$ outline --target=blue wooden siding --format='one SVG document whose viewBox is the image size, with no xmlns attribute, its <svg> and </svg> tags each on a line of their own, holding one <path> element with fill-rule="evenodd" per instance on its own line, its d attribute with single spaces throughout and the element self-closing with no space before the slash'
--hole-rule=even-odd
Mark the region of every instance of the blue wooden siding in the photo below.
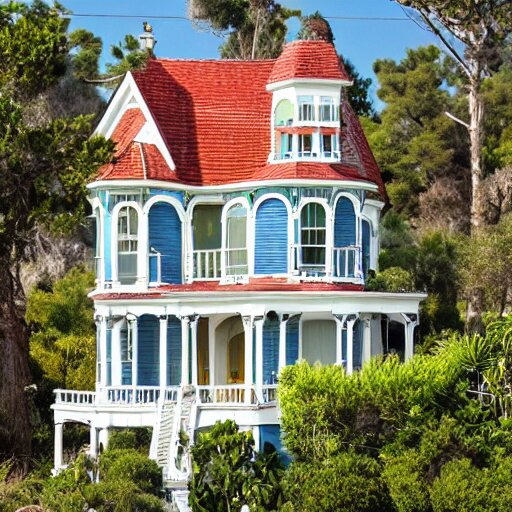
<svg viewBox="0 0 512 512">
<path fill-rule="evenodd" d="M 270 198 L 262 202 L 259 206 L 256 213 L 255 242 L 255 274 L 269 274 L 287 273 L 288 269 L 288 212 L 285 204 L 282 200 L 275 198 Z"/>
<path fill-rule="evenodd" d="M 267 384 L 273 384 L 277 382 L 277 378 L 279 366 L 279 346 L 280 324 L 279 318 L 273 319 L 271 320 L 267 318 L 264 323 L 263 328 L 263 382 Z"/>
<path fill-rule="evenodd" d="M 107 362 L 106 360 L 107 365 L 106 378 L 107 380 L 106 385 L 108 386 L 112 385 L 112 332 L 111 328 L 107 328 L 106 333 L 106 356 Z"/>
<path fill-rule="evenodd" d="M 138 385 L 156 386 L 159 385 L 159 318 L 153 315 L 144 315 L 138 318 L 138 331 L 137 372 Z"/>
<path fill-rule="evenodd" d="M 182 234 L 181 221 L 175 208 L 171 204 L 160 202 L 155 204 L 150 208 L 149 215 L 149 248 L 152 248 L 161 254 L 161 278 L 162 282 L 174 284 L 181 284 L 182 280 Z M 150 281 L 157 281 L 156 264 L 156 257 L 150 257 Z M 154 253 L 150 249 L 150 254 Z"/>
<path fill-rule="evenodd" d="M 363 272 L 366 279 L 368 273 L 369 268 L 370 270 L 370 245 L 371 241 L 370 232 L 370 223 L 366 220 L 362 220 L 362 248 L 363 268 Z"/>
<path fill-rule="evenodd" d="M 292 318 L 287 322 L 286 327 L 286 365 L 293 365 L 298 360 L 299 356 L 299 318 Z"/>
<path fill-rule="evenodd" d="M 182 341 L 182 330 L 181 321 L 175 317 L 169 317 L 167 328 L 167 385 L 178 385 L 181 383 Z"/>
<path fill-rule="evenodd" d="M 345 197 L 341 197 L 336 204 L 334 226 L 334 248 L 348 247 L 356 245 L 356 222 L 355 213 L 352 201 Z M 339 266 L 338 263 L 338 257 L 336 253 L 334 254 L 335 260 L 334 273 L 336 277 L 354 277 L 354 264 L 355 266 L 354 255 L 351 251 L 350 253 L 341 252 L 339 256 Z M 345 276 L 345 257 L 349 257 L 348 266 L 348 274 Z"/>
<path fill-rule="evenodd" d="M 292 460 L 290 456 L 285 450 L 282 443 L 280 425 L 262 425 L 259 427 L 260 439 L 259 452 L 272 453 L 273 451 L 277 451 L 281 460 L 286 467 Z"/>
<path fill-rule="evenodd" d="M 362 346 L 363 328 L 361 320 L 357 320 L 354 325 L 353 340 L 353 368 L 357 369 L 361 368 L 362 364 Z"/>
</svg>

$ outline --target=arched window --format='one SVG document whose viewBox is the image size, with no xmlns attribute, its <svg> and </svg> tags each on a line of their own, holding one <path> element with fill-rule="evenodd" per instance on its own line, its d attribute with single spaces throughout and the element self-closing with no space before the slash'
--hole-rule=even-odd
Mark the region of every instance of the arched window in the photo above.
<svg viewBox="0 0 512 512">
<path fill-rule="evenodd" d="M 134 284 L 137 278 L 137 261 L 138 239 L 138 214 L 135 208 L 127 206 L 120 209 L 118 215 L 118 232 L 117 236 L 118 250 L 118 281 L 122 284 Z"/>
<path fill-rule="evenodd" d="M 325 208 L 321 204 L 312 202 L 304 205 L 301 211 L 301 225 L 300 230 L 301 252 L 301 266 L 305 269 L 324 271 L 326 260 L 326 215 Z"/>
<path fill-rule="evenodd" d="M 241 204 L 237 204 L 230 208 L 227 213 L 226 220 L 226 275 L 230 276 L 237 275 L 245 275 L 248 273 L 247 242 L 247 209 Z"/>
</svg>

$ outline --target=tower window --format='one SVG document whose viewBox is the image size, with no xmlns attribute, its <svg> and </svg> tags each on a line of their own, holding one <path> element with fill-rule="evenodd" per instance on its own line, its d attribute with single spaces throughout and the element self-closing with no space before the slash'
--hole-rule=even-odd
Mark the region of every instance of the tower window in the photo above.
<svg viewBox="0 0 512 512">
<path fill-rule="evenodd" d="M 315 121 L 314 110 L 314 105 L 313 96 L 298 96 L 299 116 L 299 121 Z"/>
</svg>

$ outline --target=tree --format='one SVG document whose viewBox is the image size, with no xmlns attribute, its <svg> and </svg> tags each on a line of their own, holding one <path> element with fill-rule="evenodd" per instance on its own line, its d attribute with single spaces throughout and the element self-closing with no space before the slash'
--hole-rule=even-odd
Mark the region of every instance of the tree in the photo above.
<svg viewBox="0 0 512 512">
<path fill-rule="evenodd" d="M 223 423 L 217 422 L 209 432 L 199 433 L 197 441 L 191 450 L 193 462 L 193 475 L 189 487 L 190 492 L 189 503 L 194 512 L 223 512 L 238 511 L 246 503 L 254 511 L 266 511 L 279 510 L 282 501 L 280 481 L 283 471 L 277 452 L 257 454 L 254 449 L 254 442 L 251 432 L 239 432 L 235 422 L 228 420 Z"/>
<path fill-rule="evenodd" d="M 195 21 L 206 23 L 214 32 L 228 32 L 227 38 L 220 48 L 222 58 L 232 58 L 248 60 L 277 57 L 281 53 L 287 31 L 286 20 L 300 15 L 300 11 L 287 9 L 274 0 L 189 0 L 188 5 L 190 18 Z"/>
<path fill-rule="evenodd" d="M 490 75 L 496 63 L 497 49 L 512 31 L 512 5 L 509 1 L 499 0 L 482 0 L 478 2 L 471 0 L 458 0 L 454 1 L 438 0 L 394 0 L 400 4 L 415 9 L 428 28 L 437 36 L 459 66 L 466 79 L 468 93 L 469 123 L 456 120 L 468 129 L 470 141 L 470 163 L 472 190 L 471 213 L 471 225 L 474 230 L 485 224 L 484 211 L 485 203 L 481 188 L 484 175 L 482 163 L 482 152 L 484 105 L 481 88 L 485 77 Z M 464 47 L 464 51 L 460 52 L 456 45 L 451 41 L 451 37 L 456 38 Z"/>
<path fill-rule="evenodd" d="M 31 383 L 29 365 L 28 340 L 29 334 L 25 320 L 25 296 L 20 277 L 21 266 L 28 253 L 31 232 L 39 223 L 55 229 L 71 231 L 83 218 L 86 211 L 85 184 L 95 170 L 110 157 L 112 145 L 97 137 L 90 138 L 92 117 L 56 118 L 50 115 L 35 117 L 30 114 L 40 106 L 42 96 L 64 76 L 68 60 L 66 32 L 68 21 L 61 17 L 58 8 L 51 8 L 41 1 L 35 1 L 29 5 L 12 3 L 0 6 L 0 45 L 2 56 L 0 67 L 0 264 L 0 359 L 2 363 L 0 374 L 0 414 L 4 427 L 0 442 L 0 451 L 5 455 L 26 456 L 30 454 L 31 423 L 26 389 Z"/>
</svg>

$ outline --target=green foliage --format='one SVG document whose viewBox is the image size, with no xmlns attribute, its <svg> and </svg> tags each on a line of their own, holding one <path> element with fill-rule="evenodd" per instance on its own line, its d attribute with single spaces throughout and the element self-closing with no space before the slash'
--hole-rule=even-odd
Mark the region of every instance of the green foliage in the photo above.
<svg viewBox="0 0 512 512">
<path fill-rule="evenodd" d="M 275 58 L 280 54 L 285 41 L 287 31 L 286 20 L 300 15 L 300 11 L 287 9 L 274 0 L 189 0 L 189 15 L 192 20 L 206 23 L 214 32 L 228 32 L 225 42 L 220 46 L 221 58 L 235 58 L 245 60 L 268 58 Z"/>
<path fill-rule="evenodd" d="M 369 95 L 369 90 L 372 84 L 372 78 L 363 78 L 349 59 L 343 58 L 343 64 L 353 84 L 347 88 L 347 95 L 350 104 L 358 116 L 365 116 L 372 119 L 376 119 L 376 114 L 373 105 L 373 103 Z"/>
<path fill-rule="evenodd" d="M 400 267 L 390 267 L 378 273 L 375 277 L 369 277 L 366 288 L 373 291 L 394 292 L 410 292 L 415 291 L 415 287 L 413 278 L 410 272 Z"/>
<path fill-rule="evenodd" d="M 43 372 L 44 378 L 50 380 L 55 386 L 71 389 L 94 389 L 95 378 L 96 345 L 92 303 L 87 296 L 88 291 L 94 286 L 94 276 L 82 268 L 74 268 L 61 280 L 56 282 L 51 291 L 33 290 L 29 296 L 26 317 L 28 323 L 32 325 L 33 330 L 30 341 L 31 356 Z"/>
<path fill-rule="evenodd" d="M 324 512 L 328 511 L 345 512 L 372 512 L 377 510 L 382 512 L 393 511 L 385 485 L 381 477 L 381 466 L 374 458 L 346 451 L 327 460 L 309 464 L 298 462 L 292 463 L 287 472 L 284 483 L 285 495 L 289 501 L 287 510 L 293 511 Z"/>
<path fill-rule="evenodd" d="M 118 481 L 127 480 L 144 492 L 149 494 L 158 495 L 162 486 L 162 472 L 157 463 L 135 449 L 109 449 L 100 457 L 100 474 L 105 481 L 113 483 Z"/>
<path fill-rule="evenodd" d="M 231 419 L 222 423 L 218 422 L 207 432 L 201 432 L 192 450 L 193 468 L 193 476 L 189 486 L 189 503 L 193 511 L 205 511 L 218 512 L 238 510 L 246 503 L 253 511 L 278 510 L 281 504 L 282 494 L 279 482 L 283 471 L 276 452 L 269 454 L 257 454 L 254 450 L 254 441 L 250 432 L 239 432 L 236 424 Z"/>
<path fill-rule="evenodd" d="M 122 429 L 114 429 L 111 433 L 109 440 L 109 450 L 130 449 L 135 449 L 143 453 L 148 453 L 150 446 L 152 433 L 152 429 L 148 428 L 144 428 L 128 429 L 124 428 Z"/>
<path fill-rule="evenodd" d="M 80 79 L 93 79 L 97 77 L 99 73 L 98 65 L 103 47 L 102 40 L 86 29 L 77 29 L 69 35 L 69 44 L 70 50 L 75 52 L 72 55 L 72 65 L 76 77 Z"/>
<path fill-rule="evenodd" d="M 145 50 L 141 49 L 139 40 L 134 36 L 129 34 L 125 36 L 124 41 L 120 42 L 116 45 L 111 45 L 111 54 L 117 62 L 113 63 L 107 63 L 106 67 L 107 75 L 112 77 L 123 76 L 126 72 L 143 68 L 151 54 Z M 118 85 L 119 81 L 105 82 L 105 86 L 114 87 Z"/>
<path fill-rule="evenodd" d="M 501 315 L 509 304 L 510 291 L 512 287 L 512 277 L 510 271 L 512 260 L 512 215 L 508 214 L 495 226 L 491 226 L 481 230 L 465 240 L 461 245 L 461 255 L 460 270 L 464 294 L 467 296 L 472 293 L 479 293 L 482 298 L 484 310 L 498 311 Z"/>
<path fill-rule="evenodd" d="M 334 36 L 332 30 L 328 21 L 323 17 L 318 10 L 314 14 L 300 17 L 301 26 L 297 35 L 297 39 L 302 40 L 321 40 L 334 44 Z"/>
</svg>

